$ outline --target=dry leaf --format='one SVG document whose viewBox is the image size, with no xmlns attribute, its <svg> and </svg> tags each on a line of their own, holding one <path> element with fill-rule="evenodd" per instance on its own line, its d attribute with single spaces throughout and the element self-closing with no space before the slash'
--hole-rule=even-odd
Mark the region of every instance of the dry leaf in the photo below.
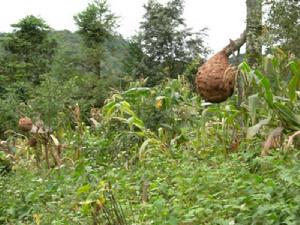
<svg viewBox="0 0 300 225">
<path fill-rule="evenodd" d="M 267 156 L 269 154 L 269 150 L 272 149 L 274 149 L 282 146 L 283 140 L 283 128 L 281 127 L 277 127 L 277 128 L 271 131 L 263 145 L 263 150 L 262 148 L 261 156 Z"/>
</svg>

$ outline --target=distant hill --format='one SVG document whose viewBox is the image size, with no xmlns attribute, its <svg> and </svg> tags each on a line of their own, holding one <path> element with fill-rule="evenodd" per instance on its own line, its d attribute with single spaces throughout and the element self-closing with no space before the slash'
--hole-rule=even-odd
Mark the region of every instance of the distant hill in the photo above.
<svg viewBox="0 0 300 225">
<path fill-rule="evenodd" d="M 122 63 L 126 54 L 128 46 L 128 42 L 120 35 L 116 35 L 109 42 L 105 43 L 105 48 L 104 55 L 102 77 L 110 76 L 119 76 L 122 72 Z M 77 32 L 71 32 L 67 30 L 62 30 L 60 31 L 53 31 L 51 35 L 57 40 L 58 45 L 56 57 L 63 59 L 68 59 L 71 61 L 76 62 L 82 55 L 82 51 L 84 51 L 84 46 L 81 38 Z"/>
<path fill-rule="evenodd" d="M 55 30 L 51 32 L 50 37 L 55 38 L 58 44 L 57 51 L 55 56 L 56 60 L 55 60 L 53 69 L 58 71 L 58 67 L 66 67 L 67 64 L 70 67 L 74 65 L 82 56 L 82 51 L 84 51 L 84 46 L 81 38 L 78 33 L 66 30 L 62 30 L 58 31 Z M 115 35 L 110 41 L 105 44 L 105 55 L 103 63 L 103 77 L 108 76 L 114 77 L 115 76 L 120 76 L 122 73 L 122 63 L 126 54 L 128 46 L 128 42 L 120 35 Z M 0 41 L 0 57 L 5 55 L 5 52 L 2 46 Z M 0 40 L 7 35 L 7 33 L 0 33 Z M 61 70 L 66 72 L 67 68 L 63 68 L 66 70 Z"/>
</svg>

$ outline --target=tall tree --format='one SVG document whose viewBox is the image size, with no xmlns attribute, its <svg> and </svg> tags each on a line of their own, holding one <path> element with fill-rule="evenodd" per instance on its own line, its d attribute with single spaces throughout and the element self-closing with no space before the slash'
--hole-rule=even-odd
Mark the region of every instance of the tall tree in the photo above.
<svg viewBox="0 0 300 225">
<path fill-rule="evenodd" d="M 3 72 L 11 82 L 20 81 L 29 81 L 36 85 L 40 83 L 40 75 L 47 73 L 50 69 L 50 67 L 56 48 L 56 41 L 50 38 L 49 34 L 51 30 L 49 26 L 40 18 L 30 15 L 20 20 L 17 24 L 13 24 L 12 27 L 14 28 L 13 32 L 2 39 L 2 43 L 5 51 L 5 56 L 2 62 L 4 65 L 2 66 Z"/>
<path fill-rule="evenodd" d="M 110 10 L 106 0 L 96 0 L 92 3 L 88 4 L 88 7 L 83 11 L 74 17 L 75 22 L 79 28 L 78 32 L 83 38 L 88 51 L 86 53 L 87 59 L 85 63 L 89 71 L 101 77 L 101 63 L 103 58 L 104 48 L 104 43 L 112 38 L 112 35 L 117 25 L 117 18 Z"/>
<path fill-rule="evenodd" d="M 300 40 L 300 1 L 296 0 L 273 0 L 266 3 L 268 7 L 267 14 L 267 24 L 269 37 L 268 40 L 268 45 L 271 46 L 278 45 L 284 50 L 294 54 L 300 58 L 300 44 L 299 46 Z"/>
<path fill-rule="evenodd" d="M 253 66 L 257 66 L 259 63 L 261 58 L 262 52 L 262 43 L 261 39 L 262 29 L 262 0 L 246 0 L 247 10 L 247 17 L 246 21 L 247 25 L 247 32 L 246 51 L 247 55 L 248 63 Z"/>
<path fill-rule="evenodd" d="M 196 57 L 205 57 L 208 51 L 203 40 L 206 34 L 204 29 L 198 32 L 192 32 L 191 29 L 186 26 L 183 14 L 184 9 L 183 0 L 174 0 L 170 1 L 165 5 L 159 3 L 155 0 L 149 0 L 147 4 L 144 7 L 146 11 L 140 26 L 140 32 L 137 39 L 144 55 L 142 62 L 147 70 L 143 72 L 145 76 L 149 76 L 152 84 L 154 84 L 164 77 L 175 77 L 183 72 L 188 64 Z"/>
</svg>

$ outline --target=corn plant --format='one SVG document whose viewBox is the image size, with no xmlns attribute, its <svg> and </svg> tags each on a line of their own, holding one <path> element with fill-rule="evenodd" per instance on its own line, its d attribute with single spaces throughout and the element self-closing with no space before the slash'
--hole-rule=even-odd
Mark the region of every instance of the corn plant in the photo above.
<svg viewBox="0 0 300 225">
<path fill-rule="evenodd" d="M 276 81 L 276 85 L 272 84 L 270 80 L 265 73 L 257 69 L 253 71 L 245 61 L 240 66 L 240 68 L 244 74 L 248 75 L 253 81 L 256 86 L 257 84 L 258 91 L 274 114 L 276 115 L 284 127 L 288 130 L 300 130 L 300 106 L 297 101 L 299 97 L 298 93 L 300 81 L 300 62 L 296 60 L 291 60 L 285 65 L 284 70 L 280 70 L 278 65 L 280 64 L 280 57 L 274 58 L 276 55 L 271 58 L 273 58 L 272 62 L 273 67 L 272 71 L 276 71 L 277 75 Z M 292 75 L 288 81 L 283 73 L 287 71 Z M 276 93 L 280 93 L 280 96 L 276 95 Z M 253 117 L 253 111 L 252 114 Z"/>
</svg>

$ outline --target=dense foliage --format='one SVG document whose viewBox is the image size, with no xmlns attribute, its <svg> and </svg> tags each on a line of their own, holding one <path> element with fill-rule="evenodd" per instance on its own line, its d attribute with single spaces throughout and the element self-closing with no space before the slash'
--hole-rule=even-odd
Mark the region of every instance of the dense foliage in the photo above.
<svg viewBox="0 0 300 225">
<path fill-rule="evenodd" d="M 14 29 L 13 33 L 6 36 L 2 43 L 6 52 L 6 57 L 3 62 L 9 62 L 9 64 L 4 64 L 4 74 L 10 82 L 29 81 L 36 85 L 40 83 L 40 75 L 49 72 L 53 56 L 55 52 L 56 45 L 56 41 L 49 38 L 50 29 L 43 20 L 32 15 L 26 17 L 16 24 L 11 25 Z"/>
<path fill-rule="evenodd" d="M 300 187 L 299 164 L 300 106 L 299 102 L 300 60 L 296 53 L 297 29 L 290 33 L 285 25 L 289 20 L 295 27 L 298 14 L 291 11 L 299 5 L 290 1 L 271 1 L 268 23 L 272 29 L 268 32 L 267 53 L 253 69 L 250 62 L 241 60 L 239 66 L 238 92 L 225 102 L 218 104 L 206 103 L 194 92 L 193 81 L 197 68 L 205 59 L 208 49 L 204 44 L 205 32 L 195 33 L 186 27 L 182 14 L 184 9 L 183 0 L 173 0 L 164 5 L 152 0 L 145 5 L 145 14 L 138 34 L 128 41 L 115 32 L 116 17 L 110 10 L 106 1 L 93 2 L 74 18 L 80 30 L 74 33 L 67 31 L 54 31 L 40 18 L 29 15 L 13 26 L 15 31 L 0 36 L 0 224 L 83 224 L 127 225 L 154 224 L 188 225 L 209 224 L 231 225 L 236 224 L 300 224 Z M 30 125 L 30 129 L 24 129 L 24 124 L 17 126 L 20 117 Z M 292 13 L 285 17 L 281 10 L 287 10 Z M 280 29 L 281 33 L 275 31 L 281 26 L 287 30 Z M 270 47 L 279 44 L 283 49 Z"/>
<path fill-rule="evenodd" d="M 84 52 L 86 56 L 85 65 L 90 72 L 98 76 L 98 78 L 101 78 L 101 73 L 102 67 L 101 63 L 105 55 L 103 54 L 105 50 L 104 43 L 108 40 L 112 38 L 112 35 L 116 26 L 116 16 L 110 12 L 109 8 L 106 1 L 95 1 L 91 4 L 89 4 L 86 10 L 80 13 L 74 17 L 75 21 L 79 28 L 78 33 L 82 36 L 86 46 L 86 48 Z"/>
<path fill-rule="evenodd" d="M 300 57 L 299 40 L 300 42 L 300 2 L 296 0 L 274 0 L 267 3 L 267 14 L 268 12 L 266 32 L 267 36 L 271 36 L 266 40 L 269 42 L 269 46 L 276 44 L 281 46 L 281 48 L 299 57 Z"/>
<path fill-rule="evenodd" d="M 138 35 L 134 38 L 131 50 L 130 53 L 129 58 L 136 58 L 139 66 L 131 65 L 131 71 L 128 71 L 138 77 L 149 77 L 148 85 L 154 85 L 160 82 L 164 78 L 176 78 L 178 75 L 183 73 L 187 67 L 195 58 L 202 59 L 206 57 L 209 51 L 205 44 L 204 39 L 206 36 L 206 29 L 196 32 L 194 32 L 186 26 L 183 16 L 184 5 L 182 0 L 174 0 L 169 2 L 165 5 L 161 4 L 156 1 L 149 1 L 144 7 L 146 12 L 140 25 L 140 29 Z"/>
</svg>

